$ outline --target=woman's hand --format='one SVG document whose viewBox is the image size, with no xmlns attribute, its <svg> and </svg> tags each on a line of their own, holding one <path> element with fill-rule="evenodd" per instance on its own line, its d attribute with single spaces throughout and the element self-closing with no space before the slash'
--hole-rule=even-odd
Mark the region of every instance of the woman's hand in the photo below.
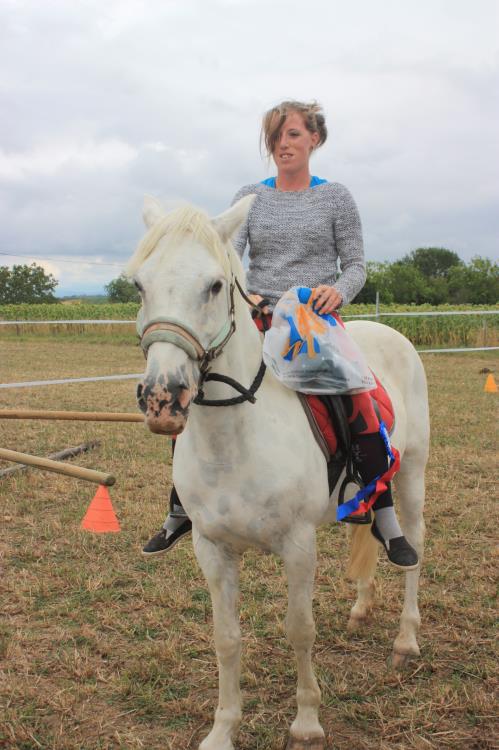
<svg viewBox="0 0 499 750">
<path fill-rule="evenodd" d="M 332 312 L 341 306 L 343 299 L 341 294 L 333 287 L 325 285 L 321 285 L 314 288 L 314 298 L 313 307 L 314 311 L 323 314 L 327 314 Z"/>
<path fill-rule="evenodd" d="M 257 305 L 264 299 L 262 296 L 255 294 L 247 294 L 248 298 L 250 299 L 253 304 Z M 263 314 L 267 314 L 270 312 L 268 306 L 265 306 L 262 311 Z"/>
</svg>

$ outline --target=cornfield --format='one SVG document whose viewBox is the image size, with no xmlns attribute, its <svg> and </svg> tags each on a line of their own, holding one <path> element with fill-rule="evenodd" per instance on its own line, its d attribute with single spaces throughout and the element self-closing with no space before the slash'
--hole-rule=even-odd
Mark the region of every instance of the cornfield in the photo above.
<svg viewBox="0 0 499 750">
<path fill-rule="evenodd" d="M 380 322 L 393 328 L 403 334 L 417 347 L 470 347 L 497 346 L 499 342 L 499 318 L 498 314 L 482 315 L 452 315 L 411 317 L 385 316 L 389 313 L 419 313 L 438 312 L 442 313 L 463 312 L 473 312 L 473 310 L 483 310 L 483 306 L 459 305 L 454 306 L 446 305 L 439 306 L 423 305 L 389 305 L 380 307 Z M 342 312 L 346 318 L 350 315 L 372 315 L 375 320 L 375 305 L 359 305 L 346 306 Z M 499 312 L 499 305 L 486 307 L 489 312 Z"/>
<path fill-rule="evenodd" d="M 44 325 L 19 322 L 11 326 L 0 326 L 0 336 L 4 338 L 42 336 L 61 336 L 91 341 L 97 339 L 109 339 L 132 344 L 135 340 L 135 328 L 133 323 L 118 326 L 112 323 L 95 325 L 84 323 L 67 323 L 62 321 L 77 320 L 134 320 L 139 308 L 137 303 L 83 304 L 74 305 L 54 304 L 0 306 L 0 321 L 61 321 Z M 394 328 L 410 339 L 415 346 L 424 348 L 498 346 L 499 342 L 499 318 L 498 314 L 482 315 L 458 315 L 410 317 L 398 317 L 395 313 L 452 312 L 480 310 L 481 307 L 465 305 L 433 307 L 429 305 L 415 306 L 392 305 L 380 307 L 383 314 L 394 312 L 393 316 L 379 318 L 381 322 Z M 341 312 L 347 318 L 351 315 L 375 315 L 375 305 L 347 305 Z M 499 305 L 487 307 L 490 312 L 499 312 Z"/>
<path fill-rule="evenodd" d="M 114 320 L 133 320 L 136 316 L 140 305 L 136 303 L 70 304 L 55 303 L 57 304 L 34 304 L 0 305 L 0 320 L 97 320 L 107 319 Z"/>
</svg>

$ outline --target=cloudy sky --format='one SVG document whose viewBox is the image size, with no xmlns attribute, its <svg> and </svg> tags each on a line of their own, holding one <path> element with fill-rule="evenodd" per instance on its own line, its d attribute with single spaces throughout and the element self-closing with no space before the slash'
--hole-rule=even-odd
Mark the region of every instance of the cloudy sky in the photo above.
<svg viewBox="0 0 499 750">
<path fill-rule="evenodd" d="M 189 200 L 214 214 L 226 209 L 238 187 L 274 173 L 259 154 L 258 139 L 261 115 L 269 107 L 284 98 L 317 99 L 324 107 L 331 137 L 314 159 L 313 173 L 348 185 L 362 215 L 367 259 L 394 260 L 417 246 L 437 245 L 455 250 L 466 261 L 474 255 L 498 256 L 499 156 L 499 3 L 495 0 L 315 0 L 127 0 L 0 0 L 0 266 L 36 260 L 59 279 L 58 294 L 96 292 L 119 273 L 142 233 L 141 209 L 144 192 L 169 201 Z"/>
</svg>

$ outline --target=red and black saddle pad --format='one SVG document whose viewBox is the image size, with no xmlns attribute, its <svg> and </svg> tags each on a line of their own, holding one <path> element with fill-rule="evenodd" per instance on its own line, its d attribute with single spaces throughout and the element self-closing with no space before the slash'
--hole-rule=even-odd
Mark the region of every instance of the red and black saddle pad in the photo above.
<svg viewBox="0 0 499 750">
<path fill-rule="evenodd" d="M 395 419 L 393 406 L 389 395 L 376 376 L 377 388 L 372 391 L 351 396 L 344 397 L 349 425 L 352 434 L 367 434 L 379 432 L 381 419 L 385 424 L 389 434 L 393 431 Z M 325 441 L 331 455 L 336 453 L 338 446 L 338 439 L 326 403 L 318 396 L 306 394 L 305 398 L 317 426 Z"/>
</svg>

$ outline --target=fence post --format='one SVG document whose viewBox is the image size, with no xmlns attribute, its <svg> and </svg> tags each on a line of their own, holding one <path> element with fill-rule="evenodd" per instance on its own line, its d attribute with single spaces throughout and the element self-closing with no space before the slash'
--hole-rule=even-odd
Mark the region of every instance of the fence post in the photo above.
<svg viewBox="0 0 499 750">
<path fill-rule="evenodd" d="M 376 309 L 375 313 L 376 317 L 376 321 L 379 322 L 379 291 L 376 291 Z"/>
</svg>

